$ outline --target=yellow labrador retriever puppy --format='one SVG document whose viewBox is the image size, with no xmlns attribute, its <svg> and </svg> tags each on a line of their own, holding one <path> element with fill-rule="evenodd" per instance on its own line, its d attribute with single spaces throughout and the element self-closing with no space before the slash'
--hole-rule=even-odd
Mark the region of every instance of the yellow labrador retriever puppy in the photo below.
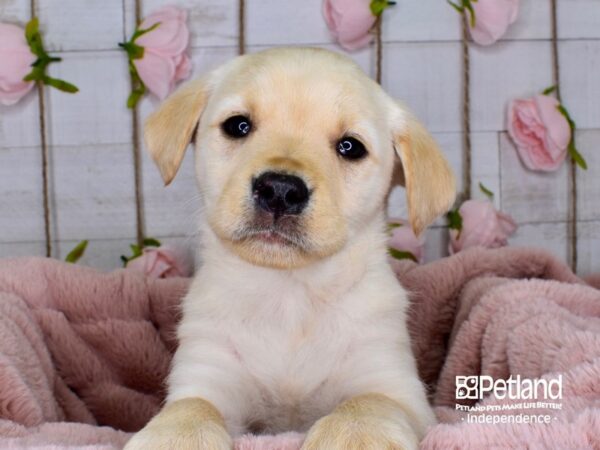
<svg viewBox="0 0 600 450">
<path fill-rule="evenodd" d="M 128 443 L 126 449 L 232 449 L 232 438 L 245 432 L 268 433 L 296 430 L 308 432 L 302 449 L 342 450 L 355 449 L 413 449 L 435 419 L 418 376 L 405 323 L 407 296 L 387 263 L 384 204 L 391 182 L 396 154 L 401 161 L 412 228 L 418 233 L 452 205 L 455 194 L 454 177 L 431 136 L 418 121 L 346 57 L 321 49 L 298 48 L 270 50 L 240 57 L 176 92 L 146 121 L 145 141 L 167 184 L 174 178 L 189 143 L 195 141 L 197 179 L 202 196 L 204 214 L 200 224 L 203 262 L 183 303 L 183 317 L 178 330 L 179 343 L 168 382 L 168 397 L 164 409 Z"/>
</svg>

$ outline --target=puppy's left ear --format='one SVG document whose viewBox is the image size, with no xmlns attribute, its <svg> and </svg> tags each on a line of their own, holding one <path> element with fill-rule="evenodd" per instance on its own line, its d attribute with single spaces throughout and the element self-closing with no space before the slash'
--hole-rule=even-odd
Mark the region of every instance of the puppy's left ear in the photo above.
<svg viewBox="0 0 600 450">
<path fill-rule="evenodd" d="M 403 106 L 395 104 L 392 113 L 393 140 L 395 149 L 402 163 L 410 220 L 413 231 L 418 235 L 440 215 L 448 211 L 454 202 L 456 194 L 456 185 L 453 173 L 435 141 L 419 120 Z"/>
<path fill-rule="evenodd" d="M 144 131 L 144 139 L 150 154 L 157 165 L 166 186 L 172 181 L 178 171 L 187 147 L 191 141 L 203 110 L 208 98 L 206 78 L 200 78 L 184 85 L 162 103 L 157 110 L 152 113 L 145 122 Z"/>
</svg>

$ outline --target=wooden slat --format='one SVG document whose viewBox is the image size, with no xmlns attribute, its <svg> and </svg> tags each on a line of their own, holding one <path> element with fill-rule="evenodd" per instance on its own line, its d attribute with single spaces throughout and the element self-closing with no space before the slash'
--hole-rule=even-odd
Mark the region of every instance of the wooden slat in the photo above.
<svg viewBox="0 0 600 450">
<path fill-rule="evenodd" d="M 40 173 L 41 159 L 39 147 L 28 147 L 24 148 L 0 149 L 0 242 L 5 243 L 25 241 L 43 240 L 44 232 L 41 194 L 42 182 Z"/>
<path fill-rule="evenodd" d="M 126 107 L 126 102 L 130 89 L 126 56 L 120 51 L 108 52 L 81 52 L 65 54 L 62 62 L 51 67 L 51 75 L 66 79 L 79 87 L 80 91 L 75 94 L 64 93 L 54 89 L 48 89 L 49 100 L 47 104 L 49 123 L 49 144 L 58 146 L 71 145 L 93 145 L 131 142 L 131 113 Z"/>
<path fill-rule="evenodd" d="M 534 172 L 526 169 L 522 163 L 512 142 L 506 133 L 502 133 L 500 140 L 501 186 L 501 201 L 502 209 L 511 214 L 518 223 L 531 222 L 547 222 L 566 221 L 568 212 L 569 193 L 567 164 L 563 164 L 556 172 L 550 173 Z"/>
<path fill-rule="evenodd" d="M 17 241 L 15 242 L 0 242 L 0 258 L 29 257 L 33 256 L 46 257 L 46 249 L 44 241 L 21 242 Z M 0 270 L 4 264 L 8 264 L 4 260 L 0 260 Z"/>
<path fill-rule="evenodd" d="M 461 37 L 461 28 L 459 14 L 446 3 L 433 1 L 405 1 L 385 10 L 383 36 L 384 41 L 408 42 L 413 41 L 419 42 L 430 41 L 458 41 Z"/>
<path fill-rule="evenodd" d="M 500 183 L 501 170 L 500 163 L 500 157 L 499 138 L 498 133 L 493 132 L 491 133 L 472 133 L 472 177 L 471 196 L 475 199 L 486 199 L 488 198 L 479 187 L 479 182 L 494 193 L 493 202 L 496 208 L 500 209 L 502 202 L 502 193 Z"/>
<path fill-rule="evenodd" d="M 517 40 L 540 39 L 551 39 L 551 2 L 543 0 L 521 0 L 519 3 L 519 10 L 516 22 L 509 27 L 506 34 L 502 38 L 502 40 Z"/>
<path fill-rule="evenodd" d="M 600 130 L 580 130 L 576 136 L 576 142 L 579 150 L 585 158 L 588 165 L 588 171 L 578 169 L 577 174 L 578 200 L 578 220 L 600 220 Z M 600 272 L 600 267 L 597 268 Z"/>
<path fill-rule="evenodd" d="M 426 239 L 424 256 L 425 262 L 430 262 L 449 255 L 448 250 L 449 236 L 448 229 L 444 227 L 432 227 L 426 231 Z"/>
<path fill-rule="evenodd" d="M 15 0 L 9 1 L 8 0 L 0 2 L 0 17 L 2 22 L 13 23 L 22 26 L 31 19 L 31 10 L 29 1 Z"/>
<path fill-rule="evenodd" d="M 551 59 L 551 43 L 544 41 L 521 41 L 517 42 L 500 42 L 491 47 L 472 46 L 470 51 L 472 72 L 471 103 L 472 131 L 506 130 L 506 110 L 508 102 L 513 98 L 528 97 L 537 94 L 552 84 Z M 446 84 L 457 90 L 458 84 Z"/>
<path fill-rule="evenodd" d="M 600 3 L 596 0 L 558 0 L 558 28 L 559 38 L 564 39 L 580 39 L 585 38 L 600 39 Z"/>
<path fill-rule="evenodd" d="M 323 18 L 321 10 L 322 0 L 304 0 L 291 10 L 291 3 L 278 0 L 246 0 L 247 19 L 246 24 L 247 36 L 246 40 L 248 45 L 299 45 L 320 44 L 333 42 Z"/>
<path fill-rule="evenodd" d="M 532 247 L 545 249 L 561 260 L 567 262 L 568 248 L 568 240 L 566 239 L 567 225 L 563 222 L 557 223 L 548 223 L 524 224 L 520 225 L 516 232 L 509 240 L 510 246 L 523 247 Z"/>
<path fill-rule="evenodd" d="M 590 41 L 573 41 L 561 42 L 559 47 L 561 68 L 561 91 L 564 103 L 580 129 L 589 129 L 600 128 L 600 40 Z"/>
<path fill-rule="evenodd" d="M 117 43 L 123 41 L 123 11 L 122 0 L 85 1 L 79 0 L 42 0 L 37 2 L 37 12 L 40 22 L 40 27 L 43 33 L 47 50 L 52 51 L 83 50 L 106 50 L 118 48 Z"/>
<path fill-rule="evenodd" d="M 142 18 L 165 5 L 175 5 L 187 10 L 189 14 L 188 26 L 191 32 L 191 46 L 196 47 L 223 46 L 231 46 L 236 45 L 238 37 L 238 0 L 179 0 L 172 2 L 166 2 L 162 0 L 141 0 L 141 7 Z"/>
<path fill-rule="evenodd" d="M 600 273 L 600 221 L 591 221 L 589 222 L 578 222 L 578 262 L 577 273 L 583 276 Z"/>
<path fill-rule="evenodd" d="M 54 209 L 56 217 L 56 238 L 60 240 L 75 240 L 107 238 L 114 239 L 135 235 L 135 223 L 132 157 L 129 144 L 111 145 L 52 147 L 54 199 Z"/>
<path fill-rule="evenodd" d="M 190 148 L 175 179 L 170 185 L 165 187 L 156 167 L 149 157 L 145 154 L 143 158 L 143 179 L 144 207 L 146 222 L 146 232 L 147 236 L 164 235 L 186 235 L 195 233 L 198 229 L 201 204 L 195 175 L 193 150 Z"/>
<path fill-rule="evenodd" d="M 382 84 L 389 93 L 409 106 L 431 131 L 437 132 L 462 131 L 461 120 L 461 95 L 460 91 L 461 79 L 461 55 L 459 43 L 419 43 L 415 44 L 388 44 L 384 47 L 383 74 Z"/>
<path fill-rule="evenodd" d="M 0 148 L 16 148 L 36 146 L 40 145 L 38 94 L 34 87 L 21 101 L 16 104 L 9 106 L 0 105 Z"/>
</svg>

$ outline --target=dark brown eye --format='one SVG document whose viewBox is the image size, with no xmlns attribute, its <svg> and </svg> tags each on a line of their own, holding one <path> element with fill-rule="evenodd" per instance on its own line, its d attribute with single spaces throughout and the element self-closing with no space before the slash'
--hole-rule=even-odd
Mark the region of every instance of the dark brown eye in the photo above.
<svg viewBox="0 0 600 450">
<path fill-rule="evenodd" d="M 351 160 L 357 160 L 362 158 L 367 155 L 367 151 L 363 143 L 357 139 L 352 137 L 343 137 L 337 144 L 336 150 L 343 158 Z"/>
<path fill-rule="evenodd" d="M 252 129 L 252 123 L 248 117 L 241 115 L 237 115 L 229 118 L 221 125 L 223 132 L 229 137 L 237 139 L 246 137 L 250 133 Z"/>
</svg>

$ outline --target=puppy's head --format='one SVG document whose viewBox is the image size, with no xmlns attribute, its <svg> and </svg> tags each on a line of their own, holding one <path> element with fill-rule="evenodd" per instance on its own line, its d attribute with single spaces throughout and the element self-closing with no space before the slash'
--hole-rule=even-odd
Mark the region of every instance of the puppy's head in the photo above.
<svg viewBox="0 0 600 450">
<path fill-rule="evenodd" d="M 412 227 L 418 233 L 450 207 L 455 195 L 454 179 L 447 164 L 430 135 L 406 109 L 392 100 L 350 60 L 338 54 L 320 49 L 272 49 L 238 58 L 201 79 L 188 83 L 171 96 L 147 121 L 145 131 L 146 143 L 167 184 L 174 178 L 186 148 L 195 135 L 197 177 L 203 197 L 208 223 L 219 239 L 240 256 L 255 264 L 279 268 L 299 267 L 337 252 L 381 213 L 390 184 L 396 154 L 401 159 Z"/>
</svg>

